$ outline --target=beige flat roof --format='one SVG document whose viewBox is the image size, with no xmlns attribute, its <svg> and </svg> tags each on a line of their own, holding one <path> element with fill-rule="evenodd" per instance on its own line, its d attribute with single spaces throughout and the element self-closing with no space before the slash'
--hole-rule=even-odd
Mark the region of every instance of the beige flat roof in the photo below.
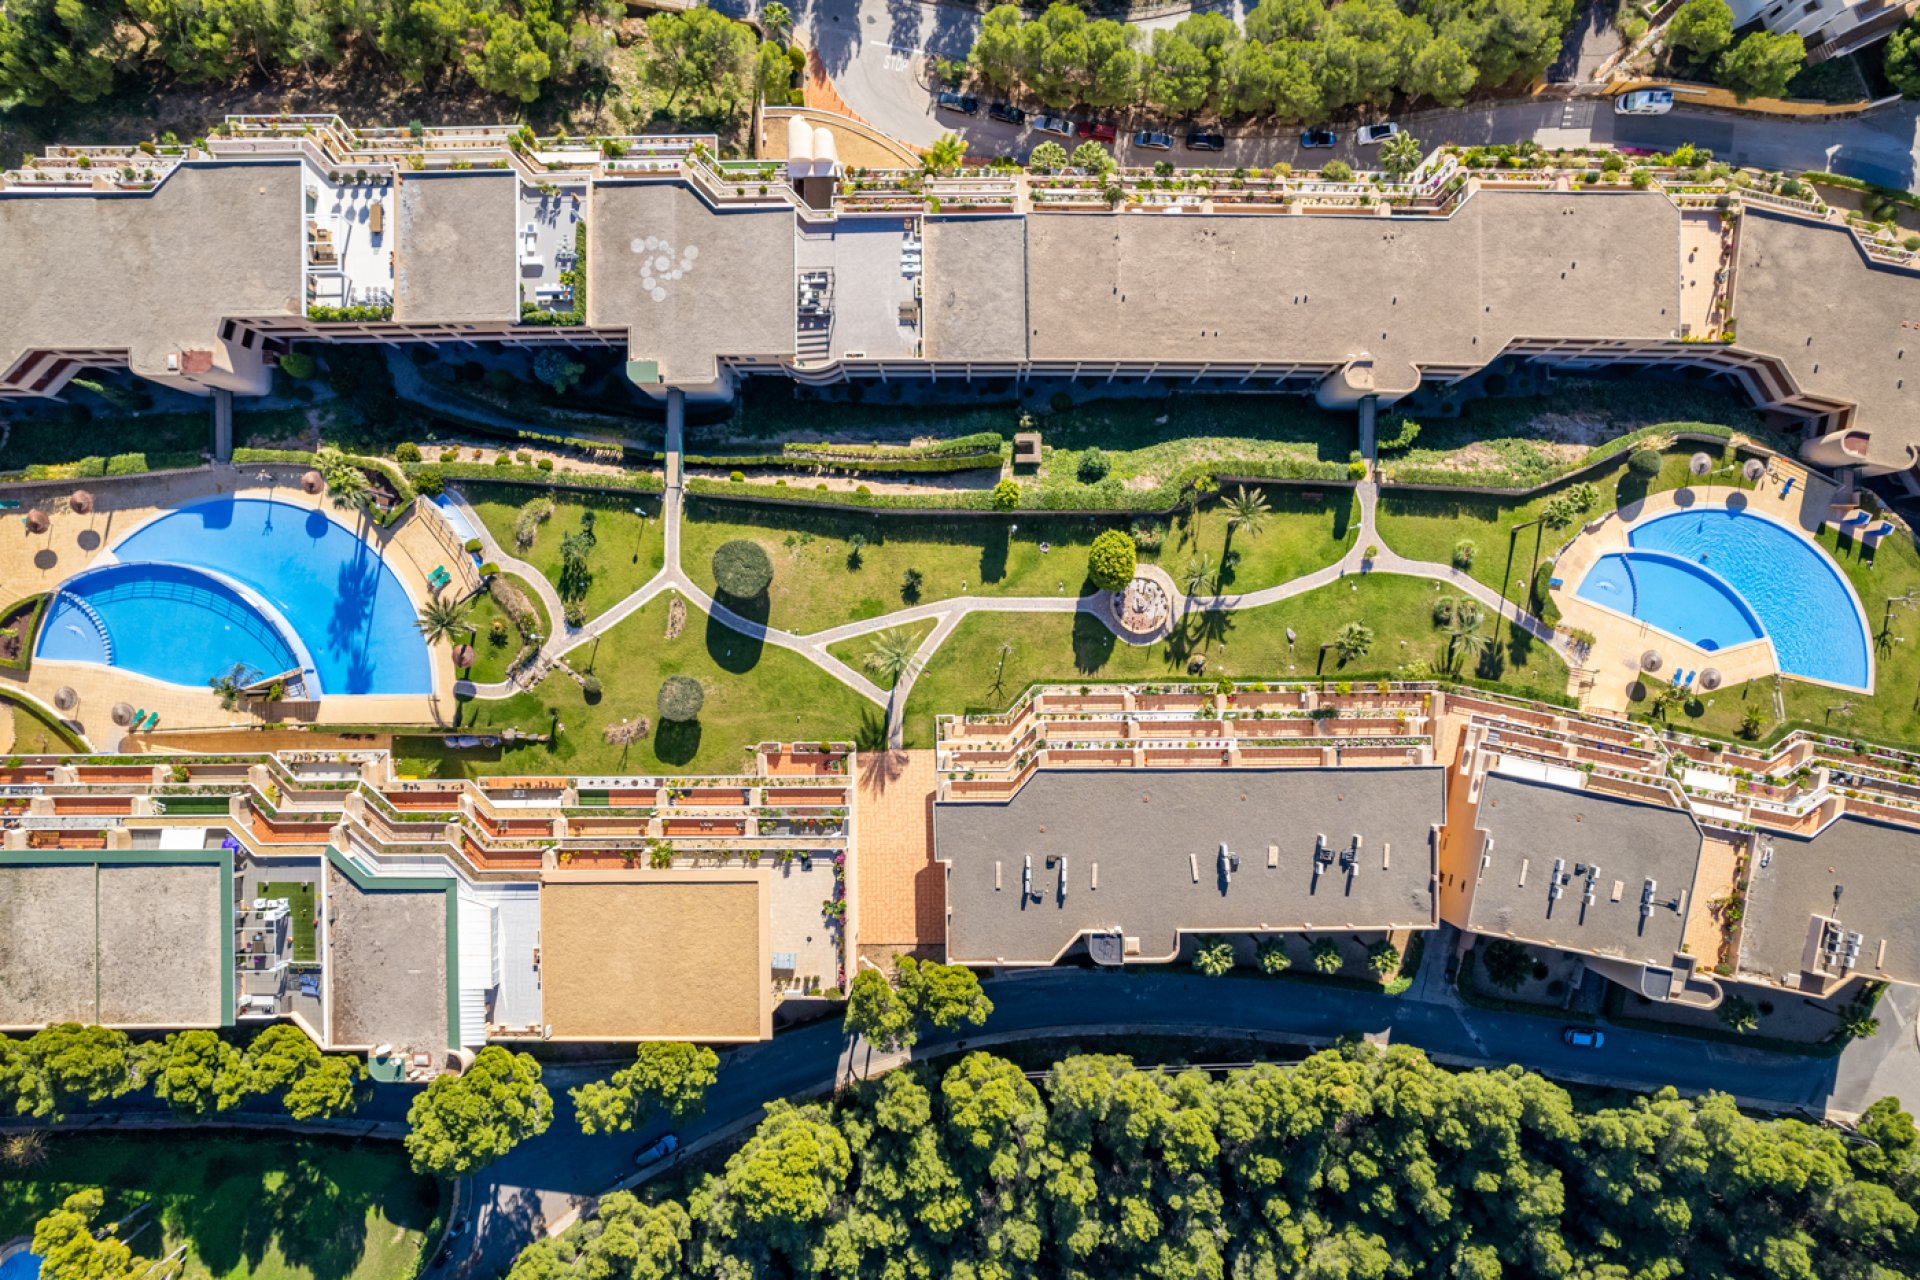
<svg viewBox="0 0 1920 1280">
<path fill-rule="evenodd" d="M 1580 194 L 1481 191 L 1445 221 L 1377 217 L 1151 214 L 1029 217 L 1026 221 L 1028 347 L 1033 360 L 1294 361 L 1333 364 L 1370 354 L 1381 390 L 1408 390 L 1418 383 L 1418 365 L 1482 365 L 1518 337 L 1658 339 L 1676 337 L 1680 322 L 1679 211 L 1659 193 Z"/>
<path fill-rule="evenodd" d="M 519 309 L 517 230 L 519 181 L 511 170 L 470 170 L 402 174 L 397 181 L 398 232 L 395 243 L 394 319 L 403 322 L 493 322 L 518 320 Z"/>
<path fill-rule="evenodd" d="M 1856 404 L 1855 425 L 1872 433 L 1868 454 L 1875 463 L 1905 467 L 1920 413 L 1920 377 L 1912 389 L 1903 384 L 1920 368 L 1903 361 L 1908 349 L 1920 360 L 1920 284 L 1912 274 L 1872 265 L 1847 229 L 1771 214 L 1750 207 L 1742 219 L 1735 296 L 1738 347 L 1781 359 L 1802 392 Z"/>
<path fill-rule="evenodd" d="M 659 871 L 655 872 L 548 872 L 541 891 L 541 967 L 544 1020 L 559 1039 L 755 1041 L 771 1037 L 772 979 L 767 870 Z"/>
<path fill-rule="evenodd" d="M 150 194 L 9 194 L 0 201 L 0 373 L 32 349 L 126 351 L 136 373 L 163 374 L 169 352 L 214 347 L 222 318 L 300 314 L 302 171 L 297 160 L 266 162 L 217 162 L 184 164 Z"/>
<path fill-rule="evenodd" d="M 923 299 L 927 356 L 932 359 L 1024 361 L 1028 355 L 1027 313 L 1028 219 L 1015 217 L 931 218 L 925 224 Z"/>
<path fill-rule="evenodd" d="M 587 319 L 595 327 L 627 327 L 631 359 L 657 361 L 664 381 L 699 384 L 716 376 L 718 355 L 790 356 L 795 352 L 796 282 L 794 263 L 795 214 L 787 208 L 763 211 L 720 211 L 680 182 L 610 182 L 593 186 L 589 219 Z"/>
<path fill-rule="evenodd" d="M 222 1004 L 226 917 L 219 866 L 211 864 L 14 864 L 0 867 L 0 1026 L 33 1026 L 70 1020 L 121 1027 L 215 1027 L 227 1022 Z"/>
</svg>

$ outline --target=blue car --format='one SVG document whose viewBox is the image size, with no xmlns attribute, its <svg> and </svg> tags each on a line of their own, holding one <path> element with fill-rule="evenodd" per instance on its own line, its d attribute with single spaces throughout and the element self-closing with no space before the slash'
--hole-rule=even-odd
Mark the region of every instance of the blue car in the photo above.
<svg viewBox="0 0 1920 1280">
<path fill-rule="evenodd" d="M 1337 144 L 1337 135 L 1333 130 L 1323 127 L 1305 130 L 1300 137 L 1300 146 L 1307 149 L 1320 148 L 1331 148 Z"/>
</svg>

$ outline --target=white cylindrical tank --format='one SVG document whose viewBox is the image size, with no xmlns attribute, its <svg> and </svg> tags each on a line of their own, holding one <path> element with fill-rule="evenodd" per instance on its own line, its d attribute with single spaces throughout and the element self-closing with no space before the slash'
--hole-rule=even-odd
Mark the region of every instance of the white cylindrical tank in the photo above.
<svg viewBox="0 0 1920 1280">
<path fill-rule="evenodd" d="M 831 176 L 835 174 L 839 166 L 836 140 L 830 130 L 823 125 L 813 130 L 812 152 L 814 163 L 813 172 L 818 176 Z"/>
<path fill-rule="evenodd" d="M 812 172 L 814 156 L 814 131 L 800 115 L 788 117 L 787 128 L 787 169 L 790 177 L 806 177 Z"/>
</svg>

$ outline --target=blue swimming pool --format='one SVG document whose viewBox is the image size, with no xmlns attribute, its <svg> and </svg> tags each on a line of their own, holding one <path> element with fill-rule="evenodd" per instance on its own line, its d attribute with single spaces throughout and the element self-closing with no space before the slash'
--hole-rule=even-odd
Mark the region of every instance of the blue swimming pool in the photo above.
<svg viewBox="0 0 1920 1280">
<path fill-rule="evenodd" d="M 418 694 L 432 691 L 428 652 L 415 624 L 415 607 L 374 548 L 323 513 L 271 500 L 226 498 L 194 504 L 151 521 L 112 547 L 117 564 L 70 579 L 43 628 L 37 654 L 100 661 L 110 644 L 112 664 L 175 683 L 199 686 L 237 661 L 274 673 L 292 667 L 304 652 L 320 691 L 327 694 Z"/>
<path fill-rule="evenodd" d="M 39 1255 L 28 1252 L 21 1252 L 12 1255 L 4 1261 L 0 1261 L 0 1280 L 35 1280 L 41 1273 L 43 1259 Z"/>
<path fill-rule="evenodd" d="M 1650 520 L 1629 531 L 1630 552 L 1603 555 L 1579 585 L 1577 595 L 1642 619 L 1658 629 L 1705 648 L 1726 648 L 1764 635 L 1771 641 L 1781 672 L 1854 688 L 1868 688 L 1871 670 L 1867 631 L 1853 593 L 1839 571 L 1818 547 L 1781 523 L 1744 511 L 1713 508 L 1669 513 Z"/>
</svg>

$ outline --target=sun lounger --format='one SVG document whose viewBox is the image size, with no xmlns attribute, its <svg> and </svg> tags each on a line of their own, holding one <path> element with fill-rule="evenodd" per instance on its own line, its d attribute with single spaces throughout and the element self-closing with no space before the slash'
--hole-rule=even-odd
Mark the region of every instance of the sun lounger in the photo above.
<svg viewBox="0 0 1920 1280">
<path fill-rule="evenodd" d="M 130 723 L 130 731 L 139 731 L 146 714 L 145 708 L 142 708 L 135 711 L 132 721 Z"/>
<path fill-rule="evenodd" d="M 158 727 L 161 717 L 157 711 L 151 714 L 145 729 L 150 731 Z"/>
</svg>

